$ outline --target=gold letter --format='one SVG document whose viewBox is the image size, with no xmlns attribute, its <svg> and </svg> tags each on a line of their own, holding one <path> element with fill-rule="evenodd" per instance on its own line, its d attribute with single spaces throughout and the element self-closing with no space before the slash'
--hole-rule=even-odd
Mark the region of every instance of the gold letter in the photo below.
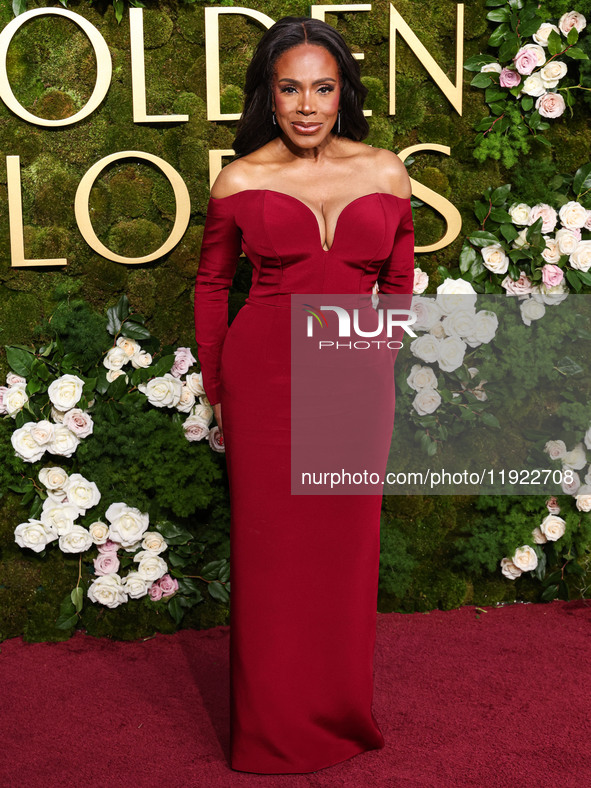
<svg viewBox="0 0 591 788">
<path fill-rule="evenodd" d="M 209 150 L 209 168 L 210 190 L 222 168 L 222 157 L 234 155 L 235 151 L 232 149 Z"/>
<path fill-rule="evenodd" d="M 395 115 L 395 62 L 396 32 L 400 33 L 425 68 L 457 112 L 462 115 L 463 54 L 464 19 L 463 14 L 464 4 L 457 4 L 456 57 L 456 85 L 452 83 L 392 4 L 390 2 L 390 64 L 389 68 L 390 84 L 390 102 L 389 115 Z"/>
<path fill-rule="evenodd" d="M 143 8 L 129 8 L 130 28 L 130 39 L 132 82 L 133 118 L 134 123 L 149 122 L 172 122 L 176 121 L 185 122 L 189 120 L 189 115 L 146 115 L 146 92 L 143 24 Z"/>
<path fill-rule="evenodd" d="M 461 231 L 462 221 L 461 215 L 455 206 L 442 196 L 422 184 L 411 178 L 413 194 L 442 214 L 447 224 L 447 230 L 443 237 L 436 243 L 420 247 L 415 247 L 415 252 L 424 253 L 438 250 L 452 243 Z M 407 157 L 419 151 L 435 151 L 450 155 L 450 147 L 433 143 L 413 145 L 396 154 L 404 162 Z"/>
<path fill-rule="evenodd" d="M 318 19 L 325 22 L 325 13 L 353 12 L 360 11 L 371 11 L 371 4 L 344 4 L 342 5 L 315 5 L 311 6 L 311 18 Z M 360 60 L 364 59 L 364 53 L 353 53 L 353 57 Z M 362 113 L 366 116 L 372 116 L 372 110 L 364 109 Z"/>
<path fill-rule="evenodd" d="M 99 31 L 87 20 L 82 16 L 63 8 L 49 8 L 33 9 L 18 16 L 9 23 L 0 34 L 0 96 L 11 111 L 21 118 L 31 123 L 43 126 L 54 127 L 70 125 L 79 121 L 88 116 L 100 105 L 108 90 L 112 73 L 112 62 L 108 46 Z M 22 107 L 15 97 L 9 84 L 6 65 L 7 52 L 12 39 L 17 30 L 29 19 L 43 15 L 54 15 L 63 16 L 77 24 L 87 35 L 94 49 L 97 63 L 97 76 L 95 86 L 91 97 L 82 109 L 68 118 L 53 120 L 39 118 Z"/>
<path fill-rule="evenodd" d="M 20 168 L 20 157 L 16 155 L 6 156 L 8 203 L 12 267 L 36 266 L 67 265 L 67 259 L 63 258 L 59 259 L 29 260 L 25 259 L 24 247 Z"/>
<path fill-rule="evenodd" d="M 75 213 L 79 229 L 82 235 L 91 248 L 104 257 L 113 261 L 128 264 L 137 264 L 150 262 L 159 258 L 171 251 L 181 239 L 188 225 L 190 218 L 190 198 L 186 185 L 176 170 L 164 160 L 152 154 L 140 151 L 123 151 L 106 156 L 90 168 L 79 184 L 75 198 Z M 136 258 L 128 258 L 114 253 L 101 243 L 93 229 L 89 213 L 89 198 L 92 187 L 97 177 L 104 168 L 115 161 L 128 157 L 146 160 L 156 165 L 168 179 L 174 191 L 176 202 L 176 217 L 170 236 L 159 249 L 142 257 Z"/>
<path fill-rule="evenodd" d="M 220 99 L 219 29 L 219 14 L 236 13 L 252 17 L 268 28 L 274 24 L 274 20 L 265 14 L 256 10 L 243 7 L 205 7 L 205 34 L 206 68 L 207 112 L 207 119 L 211 121 L 224 120 L 239 120 L 242 113 L 221 113 Z"/>
</svg>

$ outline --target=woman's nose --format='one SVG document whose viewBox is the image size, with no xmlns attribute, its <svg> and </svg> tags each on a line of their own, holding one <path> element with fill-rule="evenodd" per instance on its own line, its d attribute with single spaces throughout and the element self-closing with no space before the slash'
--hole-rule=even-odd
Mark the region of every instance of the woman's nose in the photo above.
<svg viewBox="0 0 591 788">
<path fill-rule="evenodd" d="M 314 104 L 312 96 L 310 92 L 304 89 L 301 94 L 299 110 L 305 114 L 309 114 L 315 111 Z"/>
</svg>

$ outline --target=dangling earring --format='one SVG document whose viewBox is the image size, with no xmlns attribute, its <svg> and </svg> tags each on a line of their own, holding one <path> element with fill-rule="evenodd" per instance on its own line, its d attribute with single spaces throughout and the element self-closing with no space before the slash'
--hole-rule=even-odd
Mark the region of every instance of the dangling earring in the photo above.
<svg viewBox="0 0 591 788">
<path fill-rule="evenodd" d="M 277 125 L 276 116 L 274 111 L 273 110 L 272 117 L 272 121 L 274 125 Z"/>
<path fill-rule="evenodd" d="M 341 111 L 339 108 L 338 112 L 337 131 L 337 133 L 340 133 L 340 125 L 341 115 Z"/>
</svg>

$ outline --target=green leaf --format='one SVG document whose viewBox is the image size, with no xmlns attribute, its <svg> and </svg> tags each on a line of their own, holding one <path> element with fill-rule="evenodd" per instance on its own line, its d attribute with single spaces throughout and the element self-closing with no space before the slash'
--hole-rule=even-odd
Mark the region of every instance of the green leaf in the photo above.
<svg viewBox="0 0 591 788">
<path fill-rule="evenodd" d="M 581 49 L 577 47 L 571 47 L 565 51 L 565 55 L 574 59 L 589 59 L 589 56 Z"/>
<path fill-rule="evenodd" d="M 513 34 L 504 39 L 499 49 L 499 61 L 504 62 L 511 60 L 520 48 L 520 39 L 515 35 Z"/>
<path fill-rule="evenodd" d="M 567 270 L 565 275 L 568 281 L 575 290 L 576 292 L 580 292 L 582 288 L 582 283 L 578 276 L 578 272 L 571 270 Z"/>
<path fill-rule="evenodd" d="M 521 103 L 522 107 L 524 111 L 528 111 L 532 109 L 534 102 L 533 97 L 527 95 L 522 98 Z"/>
<path fill-rule="evenodd" d="M 491 196 L 491 201 L 493 205 L 498 206 L 502 205 L 506 200 L 510 192 L 511 188 L 511 184 L 507 183 L 494 189 Z"/>
<path fill-rule="evenodd" d="M 508 24 L 502 23 L 495 29 L 489 38 L 488 45 L 496 47 L 501 45 L 505 37 L 511 32 Z"/>
<path fill-rule="evenodd" d="M 28 377 L 31 373 L 32 368 L 35 357 L 31 351 L 25 350 L 19 347 L 13 345 L 11 346 L 6 346 L 6 352 L 7 360 L 12 370 L 17 374 L 24 377 Z"/>
<path fill-rule="evenodd" d="M 548 37 L 548 50 L 551 55 L 556 55 L 563 50 L 563 42 L 561 36 L 552 29 Z"/>
<path fill-rule="evenodd" d="M 490 218 L 494 221 L 500 224 L 513 222 L 509 213 L 505 210 L 501 208 L 497 207 L 493 207 L 490 214 Z"/>
<path fill-rule="evenodd" d="M 176 594 L 169 599 L 167 607 L 170 614 L 173 619 L 177 625 L 180 624 L 185 612 L 181 603 L 180 597 Z"/>
<path fill-rule="evenodd" d="M 27 11 L 27 0 L 13 0 L 12 5 L 13 12 L 15 16 L 17 16 Z"/>
<path fill-rule="evenodd" d="M 497 237 L 491 233 L 487 231 L 476 231 L 470 235 L 467 239 L 474 245 L 483 247 L 492 244 L 499 242 Z"/>
<path fill-rule="evenodd" d="M 489 206 L 481 201 L 475 201 L 474 208 L 474 212 L 479 222 L 482 224 L 488 215 L 489 211 Z"/>
<path fill-rule="evenodd" d="M 588 162 L 580 167 L 576 172 L 573 181 L 572 187 L 574 194 L 578 197 L 583 192 L 591 189 L 591 162 Z"/>
<path fill-rule="evenodd" d="M 567 44 L 571 45 L 576 43 L 578 41 L 579 35 L 577 28 L 573 26 L 569 32 L 567 36 Z"/>
<path fill-rule="evenodd" d="M 491 413 L 487 411 L 482 411 L 480 415 L 482 422 L 488 426 L 500 429 L 501 426 L 497 418 Z"/>
<path fill-rule="evenodd" d="M 526 240 L 531 244 L 535 242 L 535 237 L 536 235 L 540 236 L 541 241 L 541 230 L 543 223 L 543 217 L 539 216 L 532 225 L 528 226 L 526 230 Z M 545 247 L 545 241 L 544 244 Z"/>
<path fill-rule="evenodd" d="M 530 19 L 525 19 L 525 21 L 522 17 L 519 27 L 519 32 L 523 39 L 536 33 L 539 28 L 540 24 L 540 18 L 535 16 Z"/>
<path fill-rule="evenodd" d="M 459 267 L 462 274 L 466 273 L 470 268 L 472 264 L 476 259 L 476 251 L 469 244 L 465 243 L 460 253 L 459 262 Z"/>
<path fill-rule="evenodd" d="M 496 58 L 490 55 L 486 54 L 477 54 L 467 59 L 464 63 L 464 69 L 470 71 L 480 71 L 481 67 L 486 64 L 493 62 L 496 62 Z"/>
<path fill-rule="evenodd" d="M 499 229 L 501 233 L 507 242 L 510 243 L 516 238 L 518 237 L 518 232 L 515 226 L 511 223 L 502 223 Z"/>
<path fill-rule="evenodd" d="M 170 371 L 175 361 L 175 354 L 169 354 L 162 357 L 151 366 L 151 378 L 156 377 L 162 376 L 166 373 Z"/>
<path fill-rule="evenodd" d="M 151 334 L 145 327 L 132 321 L 126 321 L 121 325 L 120 335 L 129 338 L 137 340 L 146 339 L 150 338 Z"/>
<path fill-rule="evenodd" d="M 59 629 L 66 630 L 70 629 L 72 627 L 77 623 L 78 617 L 76 613 L 72 614 L 74 615 L 60 614 L 55 623 L 55 627 Z"/>
<path fill-rule="evenodd" d="M 490 104 L 497 101 L 502 101 L 506 99 L 506 92 L 502 89 L 500 89 L 496 84 L 489 87 L 485 90 L 485 101 Z"/>
<path fill-rule="evenodd" d="M 471 81 L 469 85 L 479 88 L 488 88 L 491 83 L 491 72 L 480 72 L 475 75 Z"/>
<path fill-rule="evenodd" d="M 194 538 L 191 532 L 175 523 L 167 520 L 161 521 L 155 526 L 169 545 L 183 545 L 188 543 Z"/>
<path fill-rule="evenodd" d="M 77 586 L 76 588 L 72 589 L 71 596 L 71 600 L 74 605 L 77 612 L 81 612 L 83 605 L 84 595 L 83 590 L 81 586 Z"/>
<path fill-rule="evenodd" d="M 496 22 L 503 22 L 508 21 L 511 14 L 510 9 L 506 6 L 504 7 L 500 7 L 493 10 L 486 14 L 486 19 Z"/>
<path fill-rule="evenodd" d="M 215 581 L 208 584 L 208 589 L 210 596 L 220 602 L 225 603 L 229 602 L 229 594 L 224 585 L 217 581 Z"/>
</svg>

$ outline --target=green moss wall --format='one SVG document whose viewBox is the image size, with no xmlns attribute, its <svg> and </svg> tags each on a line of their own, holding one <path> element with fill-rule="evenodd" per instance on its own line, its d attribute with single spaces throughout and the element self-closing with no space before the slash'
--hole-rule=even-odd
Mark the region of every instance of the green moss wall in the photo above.
<svg viewBox="0 0 591 788">
<path fill-rule="evenodd" d="M 204 2 L 145 1 L 144 22 L 148 114 L 187 113 L 189 123 L 133 124 L 128 11 L 118 25 L 111 4 L 69 0 L 68 8 L 86 17 L 102 33 L 112 53 L 113 79 L 105 100 L 92 116 L 74 126 L 52 129 L 31 125 L 16 117 L 0 102 L 0 344 L 29 343 L 36 323 L 53 311 L 56 291 L 81 294 L 101 312 L 126 292 L 134 309 L 146 315 L 148 329 L 165 343 L 193 346 L 193 288 L 209 191 L 208 150 L 232 147 L 236 123 L 206 120 Z M 472 156 L 473 123 L 487 114 L 481 91 L 468 87 L 473 74 L 464 71 L 463 115 L 459 117 L 402 38 L 397 41 L 396 116 L 387 116 L 389 3 L 375 0 L 371 12 L 329 14 L 326 19 L 343 33 L 352 50 L 366 53 L 360 67 L 369 92 L 366 106 L 372 110 L 370 144 L 398 151 L 413 144 L 428 143 L 451 146 L 451 157 L 436 153 L 417 154 L 409 174 L 452 201 L 463 215 L 463 232 L 448 248 L 418 257 L 418 264 L 431 275 L 429 293 L 439 284 L 437 265 L 455 266 L 464 236 L 477 227 L 471 207 L 483 189 L 518 177 L 531 186 L 530 168 L 546 162 L 550 171 L 573 172 L 589 158 L 589 103 L 565 123 L 554 123 L 548 133 L 554 148 L 533 144 L 531 156 L 510 173 L 491 159 L 481 166 Z M 125 266 L 102 258 L 89 248 L 77 229 L 72 201 L 83 174 L 102 157 L 125 149 L 145 150 L 168 161 L 182 175 L 191 196 L 191 223 L 183 239 L 168 256 L 150 264 Z M 489 603 L 512 596 L 514 587 L 496 571 L 483 581 L 470 580 L 445 562 L 441 544 L 478 515 L 473 498 L 392 497 L 384 501 L 382 610 L 457 606 L 466 602 Z M 48 119 L 65 118 L 83 107 L 93 90 L 96 73 L 94 52 L 87 38 L 72 21 L 47 17 L 27 22 L 15 36 L 8 52 L 8 73 L 14 93 L 25 108 Z M 91 192 L 91 217 L 99 240 L 126 257 L 146 254 L 158 248 L 170 231 L 174 217 L 174 197 L 168 181 L 155 167 L 136 161 L 124 161 L 105 169 Z M 14 544 L 13 528 L 28 515 L 11 492 L 0 500 L 0 607 L 8 612 L 0 623 L 0 638 L 19 634 L 48 639 L 53 637 L 43 622 L 52 619 L 77 567 L 56 551 L 41 563 Z M 397 0 L 395 6 L 449 77 L 454 80 L 456 4 L 450 0 Z M 221 19 L 221 68 L 222 112 L 240 112 L 245 71 L 261 31 L 260 26 L 242 15 L 228 15 Z M 13 269 L 10 262 L 5 155 L 20 155 L 26 256 L 33 258 L 68 257 L 67 267 Z M 465 59 L 485 49 L 490 31 L 484 0 L 465 3 Z M 446 227 L 440 215 L 426 206 L 416 210 L 416 244 L 430 244 L 442 236 Z M 148 634 L 157 626 L 153 621 L 140 623 L 133 631 L 125 628 L 135 608 L 130 604 L 108 614 L 102 633 Z M 280 0 L 254 0 L 248 4 L 275 19 L 288 15 L 309 15 L 309 3 Z M 230 298 L 231 319 L 242 305 L 250 284 L 248 264 L 242 260 Z M 186 620 L 185 625 L 204 626 L 227 621 L 227 609 Z M 10 2 L 0 3 L 0 27 L 13 19 Z M 4 348 L 0 347 L 0 380 L 8 370 Z M 546 4 L 551 13 L 567 10 L 560 1 Z M 28 9 L 57 4 L 30 0 Z"/>
</svg>

